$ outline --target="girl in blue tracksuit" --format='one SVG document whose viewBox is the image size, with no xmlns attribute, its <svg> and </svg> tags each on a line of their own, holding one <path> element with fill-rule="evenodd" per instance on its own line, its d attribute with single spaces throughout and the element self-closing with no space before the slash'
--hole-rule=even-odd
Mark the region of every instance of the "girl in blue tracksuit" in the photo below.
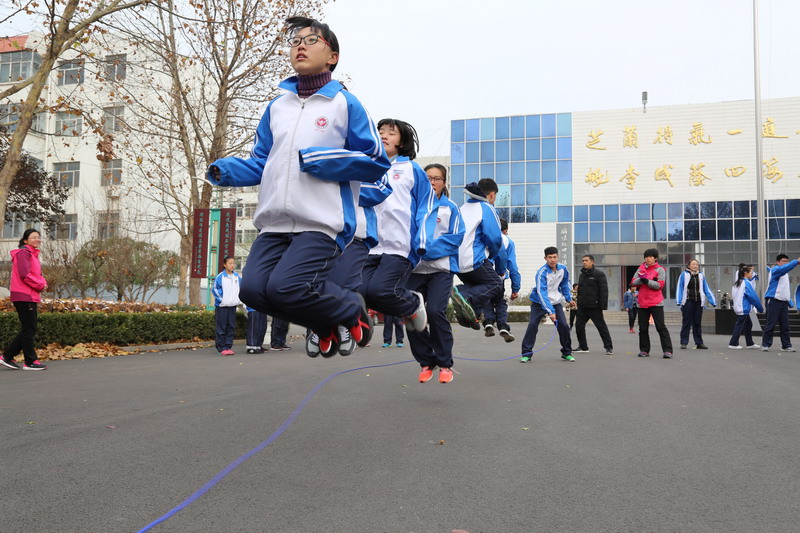
<svg viewBox="0 0 800 533">
<path fill-rule="evenodd" d="M 700 265 L 696 259 L 691 259 L 684 272 L 680 275 L 677 285 L 676 302 L 682 312 L 682 326 L 680 332 L 680 342 L 682 350 L 688 347 L 690 328 L 693 334 L 693 339 L 698 349 L 707 349 L 703 342 L 701 325 L 703 309 L 706 304 L 715 308 L 716 304 L 713 294 L 708 285 L 704 275 L 700 270 Z"/>
<path fill-rule="evenodd" d="M 215 299 L 215 314 L 216 330 L 215 341 L 217 352 L 224 356 L 234 355 L 232 348 L 236 327 L 236 307 L 241 303 L 239 298 L 241 281 L 241 277 L 235 270 L 235 259 L 231 257 L 225 257 L 223 262 L 224 268 L 215 279 L 212 289 L 212 293 Z"/>
<path fill-rule="evenodd" d="M 327 25 L 306 17 L 287 18 L 291 65 L 298 75 L 283 81 L 280 86 L 286 93 L 270 101 L 256 131 L 254 144 L 249 158 L 226 157 L 209 165 L 208 178 L 215 185 L 238 187 L 259 185 L 259 203 L 253 220 L 259 234 L 252 246 L 244 271 L 241 297 L 248 306 L 267 314 L 309 327 L 320 335 L 320 351 L 327 356 L 343 347 L 350 351 L 371 327 L 361 296 L 326 280 L 332 264 L 353 238 L 356 227 L 356 210 L 361 182 L 373 183 L 390 167 L 373 122 L 360 102 L 338 82 L 330 79 L 339 57 L 338 39 Z"/>
<path fill-rule="evenodd" d="M 410 290 L 418 292 L 424 296 L 429 327 L 419 331 L 408 331 L 408 338 L 412 354 L 421 367 L 419 382 L 427 382 L 432 378 L 433 372 L 438 366 L 440 383 L 450 383 L 454 377 L 452 372 L 453 360 L 452 354 L 453 340 L 452 330 L 447 314 L 448 303 L 453 282 L 453 273 L 458 271 L 458 250 L 464 235 L 464 225 L 458 208 L 447 195 L 447 171 L 443 165 L 433 164 L 424 168 L 436 196 L 437 204 L 425 223 L 433 227 L 433 239 L 429 244 L 425 254 L 411 275 L 407 286 Z"/>
<path fill-rule="evenodd" d="M 409 290 L 405 286 L 414 267 L 426 252 L 431 238 L 432 227 L 426 228 L 425 220 L 434 208 L 436 198 L 425 173 L 414 161 L 418 144 L 416 132 L 410 124 L 396 119 L 382 119 L 378 124 L 379 133 L 387 155 L 393 161 L 386 178 L 393 192 L 375 208 L 379 224 L 378 229 L 379 237 L 377 246 L 371 249 L 364 266 L 360 291 L 371 308 L 386 314 L 403 317 L 408 331 L 422 331 L 426 324 L 425 302 L 421 294 Z"/>
<path fill-rule="evenodd" d="M 739 344 L 740 335 L 744 335 L 746 343 L 748 349 L 758 349 L 760 346 L 754 342 L 752 334 L 752 321 L 749 315 L 754 306 L 762 314 L 764 310 L 759 299 L 752 282 L 754 276 L 753 265 L 741 265 L 738 271 L 738 278 L 731 291 L 734 311 L 737 317 L 732 336 L 729 343 L 729 349 L 743 349 Z"/>
</svg>

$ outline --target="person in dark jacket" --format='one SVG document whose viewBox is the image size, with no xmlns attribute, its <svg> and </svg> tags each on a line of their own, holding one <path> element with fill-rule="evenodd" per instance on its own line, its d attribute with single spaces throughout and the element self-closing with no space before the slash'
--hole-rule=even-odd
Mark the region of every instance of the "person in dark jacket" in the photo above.
<svg viewBox="0 0 800 533">
<path fill-rule="evenodd" d="M 611 337 L 603 316 L 603 311 L 607 309 L 608 299 L 608 286 L 607 279 L 604 273 L 594 267 L 594 256 L 585 254 L 582 259 L 583 267 L 579 276 L 578 285 L 576 331 L 579 347 L 574 353 L 584 353 L 589 351 L 585 328 L 588 320 L 592 320 L 601 338 L 607 355 L 613 355 L 613 345 Z"/>
</svg>

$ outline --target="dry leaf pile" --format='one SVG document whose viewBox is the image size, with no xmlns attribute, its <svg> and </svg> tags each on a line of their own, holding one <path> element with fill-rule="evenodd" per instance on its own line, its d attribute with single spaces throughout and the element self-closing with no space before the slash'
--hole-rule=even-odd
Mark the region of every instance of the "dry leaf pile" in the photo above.
<svg viewBox="0 0 800 533">
<path fill-rule="evenodd" d="M 43 299 L 38 308 L 38 312 L 95 312 L 116 313 L 120 312 L 131 313 L 156 312 L 170 312 L 169 307 L 163 304 L 135 302 L 123 302 L 88 299 L 84 300 L 80 299 Z M 6 299 L 0 302 L 0 311 L 16 312 L 11 300 Z"/>
<path fill-rule="evenodd" d="M 38 357 L 43 360 L 57 360 L 80 359 L 94 357 L 107 357 L 125 355 L 129 353 L 117 346 L 103 343 L 83 343 L 72 346 L 63 346 L 57 343 L 53 343 L 36 350 Z"/>
</svg>

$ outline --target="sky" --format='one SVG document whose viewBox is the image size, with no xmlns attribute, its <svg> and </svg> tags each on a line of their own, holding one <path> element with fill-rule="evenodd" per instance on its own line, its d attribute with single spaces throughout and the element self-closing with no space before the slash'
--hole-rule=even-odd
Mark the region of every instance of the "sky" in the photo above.
<svg viewBox="0 0 800 533">
<path fill-rule="evenodd" d="M 641 92 L 648 91 L 648 107 L 754 99 L 753 0 L 493 0 L 488 2 L 468 0 L 335 0 L 326 6 L 324 20 L 331 25 L 340 42 L 340 61 L 334 74 L 364 103 L 374 120 L 392 116 L 414 124 L 420 136 L 420 157 L 449 155 L 450 121 L 455 119 L 641 107 Z M 759 0 L 761 100 L 800 95 L 800 42 L 797 28 L 800 23 L 800 3 L 795 0 Z"/>
</svg>

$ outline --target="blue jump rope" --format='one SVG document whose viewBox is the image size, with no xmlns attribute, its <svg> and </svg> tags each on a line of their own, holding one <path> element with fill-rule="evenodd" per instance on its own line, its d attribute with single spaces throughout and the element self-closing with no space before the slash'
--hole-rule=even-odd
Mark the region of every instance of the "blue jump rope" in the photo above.
<svg viewBox="0 0 800 533">
<path fill-rule="evenodd" d="M 311 389 L 288 417 L 268 438 L 252 449 L 233 461 L 196 491 L 182 502 L 157 519 L 140 529 L 137 533 L 144 533 L 167 520 L 190 505 L 207 492 L 243 463 L 278 439 L 296 420 L 301 413 L 319 391 L 329 382 L 338 376 L 349 373 L 366 369 L 387 367 L 416 362 L 415 359 L 378 365 L 368 365 L 333 373 L 322 380 Z M 553 333 L 549 341 L 538 349 L 526 353 L 500 359 L 486 359 L 455 357 L 453 359 L 478 362 L 499 362 L 514 359 L 526 355 L 531 355 L 545 349 L 554 341 L 557 330 L 557 321 L 554 325 Z"/>
</svg>

